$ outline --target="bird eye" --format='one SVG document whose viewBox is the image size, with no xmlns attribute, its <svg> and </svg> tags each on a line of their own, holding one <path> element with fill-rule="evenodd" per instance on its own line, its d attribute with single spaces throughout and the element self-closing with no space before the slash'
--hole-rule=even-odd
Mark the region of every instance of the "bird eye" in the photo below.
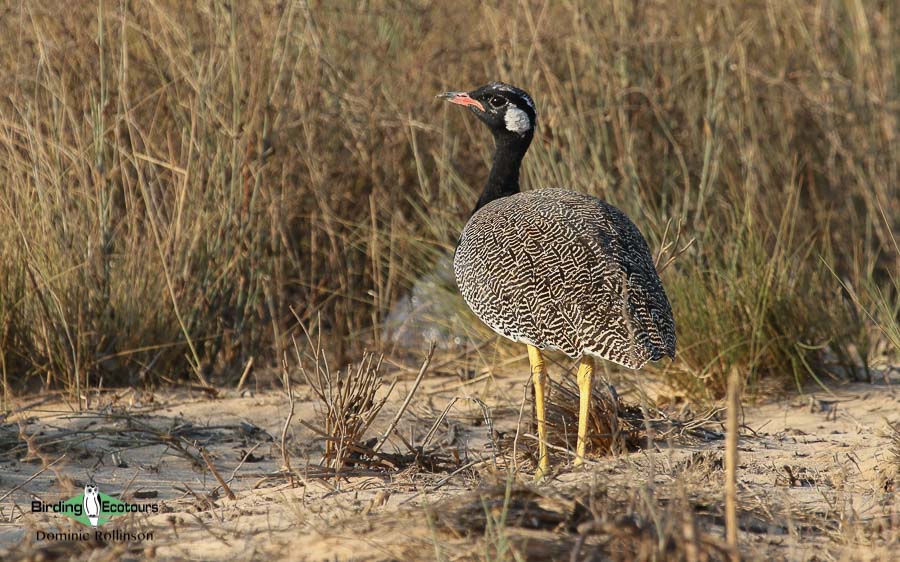
<svg viewBox="0 0 900 562">
<path fill-rule="evenodd" d="M 500 108 L 507 104 L 507 100 L 500 96 L 492 96 L 489 100 L 489 104 L 494 108 Z"/>
</svg>

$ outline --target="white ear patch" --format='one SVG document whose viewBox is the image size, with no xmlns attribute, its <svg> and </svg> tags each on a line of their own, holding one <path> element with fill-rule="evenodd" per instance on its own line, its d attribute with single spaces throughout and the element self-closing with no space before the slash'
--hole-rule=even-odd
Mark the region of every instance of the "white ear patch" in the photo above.
<svg viewBox="0 0 900 562">
<path fill-rule="evenodd" d="M 521 134 L 529 131 L 532 127 L 531 121 L 527 114 L 519 108 L 515 107 L 510 104 L 505 114 L 505 122 L 507 130 Z"/>
</svg>

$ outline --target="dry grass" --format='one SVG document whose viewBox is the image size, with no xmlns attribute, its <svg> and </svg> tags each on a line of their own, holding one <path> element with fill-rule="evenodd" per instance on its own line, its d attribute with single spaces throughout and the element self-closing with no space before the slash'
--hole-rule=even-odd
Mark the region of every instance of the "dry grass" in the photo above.
<svg viewBox="0 0 900 562">
<path fill-rule="evenodd" d="M 602 196 L 625 210 L 658 249 L 668 225 L 676 223 L 694 244 L 663 274 L 678 320 L 680 359 L 667 373 L 694 397 L 721 396 L 729 373 L 736 368 L 754 391 L 826 374 L 834 362 L 877 367 L 896 358 L 899 254 L 893 242 L 898 208 L 896 6 L 889 2 L 670 2 L 557 3 L 508 0 L 489 6 L 416 2 L 194 2 L 189 9 L 174 1 L 76 3 L 63 12 L 50 0 L 33 0 L 0 8 L 0 67 L 5 95 L 0 102 L 0 364 L 4 387 L 64 386 L 76 397 L 87 387 L 191 380 L 232 384 L 253 357 L 259 367 L 283 356 L 297 315 L 304 324 L 319 318 L 336 365 L 343 366 L 350 348 L 383 348 L 383 321 L 417 278 L 445 265 L 485 173 L 490 143 L 474 122 L 432 100 L 436 92 L 502 79 L 528 87 L 540 104 L 541 124 L 522 176 L 527 187 L 560 185 Z M 452 290 L 446 324 L 476 342 L 485 337 Z"/>
<path fill-rule="evenodd" d="M 483 560 L 629 560 L 726 560 L 729 549 L 721 540 L 708 533 L 710 518 L 705 521 L 694 512 L 698 508 L 684 495 L 670 499 L 656 498 L 648 490 L 632 491 L 632 495 L 613 495 L 603 488 L 593 488 L 575 496 L 572 491 L 544 491 L 508 482 L 506 486 L 489 486 L 429 507 L 428 512 L 436 530 L 443 534 L 447 555 L 441 556 L 441 534 L 437 536 L 439 559 L 479 558 Z M 462 548 L 446 539 L 448 534 L 458 539 L 475 539 L 474 547 Z"/>
<path fill-rule="evenodd" d="M 309 387 L 298 387 L 297 412 L 289 432 L 296 479 L 286 480 L 275 436 L 282 426 L 285 398 L 281 390 L 260 391 L 250 398 L 166 389 L 127 407 L 126 393 L 106 392 L 92 400 L 97 411 L 77 413 L 56 394 L 24 404 L 0 429 L 0 462 L 9 492 L 0 496 L 6 559 L 115 559 L 122 556 L 205 559 L 289 559 L 302 551 L 309 559 L 438 560 L 725 560 L 731 552 L 725 542 L 726 508 L 722 498 L 726 466 L 716 419 L 666 417 L 648 402 L 641 408 L 598 406 L 591 415 L 618 416 L 619 432 L 648 444 L 637 451 L 591 456 L 586 470 L 573 470 L 560 455 L 552 464 L 560 470 L 536 486 L 527 467 L 517 474 L 510 459 L 509 430 L 522 420 L 516 407 L 517 391 L 485 398 L 488 424 L 439 380 L 428 376 L 398 426 L 390 423 L 412 391 L 394 392 L 373 429 L 360 437 L 364 448 L 358 456 L 349 455 L 341 472 L 314 465 L 326 449 L 317 443 L 326 410 Z M 897 476 L 896 387 L 855 384 L 836 391 L 840 410 L 810 409 L 808 400 L 797 399 L 745 408 L 736 494 L 740 548 L 743 559 L 892 560 L 900 541 L 896 489 Z M 84 529 L 57 515 L 27 513 L 30 498 L 69 497 L 93 474 L 114 496 L 162 502 L 162 512 L 119 519 L 116 529 L 155 531 L 152 543 L 80 542 L 35 539 L 36 531 Z M 573 415 L 575 399 L 563 382 L 549 393 L 565 427 Z M 230 500 L 195 452 L 200 444 L 236 497 Z M 365 444 L 369 435 L 382 436 L 398 428 L 380 453 Z M 511 369 L 496 380 L 512 391 L 522 387 L 518 373 Z M 430 435 L 444 420 L 455 429 L 449 441 Z M 412 379 L 407 372 L 384 365 L 384 378 Z M 496 442 L 483 436 L 491 424 L 508 435 Z M 446 462 L 428 467 L 427 461 L 442 456 Z M 609 444 L 610 435 L 598 437 L 594 445 Z"/>
<path fill-rule="evenodd" d="M 900 428 L 891 425 L 892 433 L 892 446 L 890 451 L 892 459 L 891 459 L 896 468 L 900 471 Z"/>
<path fill-rule="evenodd" d="M 358 457 L 364 451 L 360 448 L 365 442 L 364 436 L 390 396 L 390 392 L 376 396 L 382 389 L 382 379 L 379 373 L 381 360 L 368 353 L 354 366 L 348 367 L 345 372 L 331 373 L 318 354 L 315 359 L 313 367 L 309 370 L 301 363 L 301 372 L 317 400 L 321 427 L 319 431 L 326 441 L 323 463 L 339 472 L 354 456 Z M 365 448 L 370 449 L 377 443 L 374 441 Z"/>
<path fill-rule="evenodd" d="M 690 412 L 668 413 L 644 399 L 643 403 L 626 401 L 619 397 L 614 387 L 602 379 L 594 384 L 589 408 L 587 455 L 590 464 L 661 444 L 668 446 L 675 444 L 696 445 L 721 441 L 724 437 L 722 424 L 715 409 L 698 415 Z M 579 393 L 574 377 L 564 377 L 559 381 L 551 377 L 548 382 L 547 407 L 548 438 L 552 467 L 568 467 L 575 457 L 579 407 Z M 533 410 L 528 433 L 522 420 L 516 434 L 504 434 L 498 442 L 499 450 L 503 456 L 504 466 L 514 467 L 519 471 L 530 475 L 537 467 L 538 447 L 535 416 Z"/>
<path fill-rule="evenodd" d="M 321 339 L 314 340 L 307 334 L 310 352 L 304 356 L 295 340 L 294 349 L 299 369 L 312 394 L 318 420 L 299 420 L 300 424 L 313 431 L 326 444 L 319 464 L 331 470 L 324 473 L 338 477 L 352 475 L 355 469 L 385 472 L 396 474 L 412 467 L 437 472 L 459 468 L 459 458 L 446 455 L 436 447 L 429 447 L 429 443 L 436 429 L 443 421 L 447 411 L 437 418 L 421 443 L 413 444 L 398 435 L 398 441 L 405 446 L 404 450 L 382 450 L 395 432 L 429 367 L 434 351 L 431 347 L 413 384 L 404 400 L 380 437 L 371 437 L 376 421 L 384 426 L 386 420 L 379 420 L 379 414 L 393 395 L 398 379 L 386 388 L 380 373 L 382 360 L 371 353 L 364 354 L 361 360 L 342 371 L 331 371 L 321 347 Z M 290 461 L 286 458 L 285 464 L 290 471 Z M 289 417 L 284 430 L 291 424 Z M 284 384 L 290 384 L 288 377 Z"/>
</svg>

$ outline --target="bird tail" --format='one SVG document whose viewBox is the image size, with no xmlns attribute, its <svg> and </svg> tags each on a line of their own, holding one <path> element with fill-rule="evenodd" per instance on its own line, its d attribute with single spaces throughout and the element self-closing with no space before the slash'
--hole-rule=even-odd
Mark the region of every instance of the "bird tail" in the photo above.
<svg viewBox="0 0 900 562">
<path fill-rule="evenodd" d="M 89 517 L 89 521 L 92 527 L 97 527 L 99 522 L 99 518 L 97 517 Z"/>
</svg>

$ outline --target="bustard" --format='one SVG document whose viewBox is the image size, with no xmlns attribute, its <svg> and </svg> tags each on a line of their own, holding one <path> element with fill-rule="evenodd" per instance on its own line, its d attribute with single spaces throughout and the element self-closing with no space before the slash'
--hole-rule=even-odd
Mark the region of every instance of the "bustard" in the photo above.
<svg viewBox="0 0 900 562">
<path fill-rule="evenodd" d="M 541 349 L 554 349 L 579 360 L 577 379 L 580 397 L 576 465 L 583 464 L 586 446 L 587 421 L 595 358 L 602 358 L 634 370 L 665 356 L 674 358 L 676 338 L 672 310 L 657 273 L 648 245 L 636 226 L 617 208 L 593 196 L 561 189 L 542 189 L 520 193 L 519 174 L 521 162 L 532 140 L 536 124 L 536 106 L 527 92 L 504 83 L 494 82 L 470 92 L 447 92 L 438 96 L 470 110 L 491 130 L 495 141 L 493 163 L 486 185 L 459 239 L 454 259 L 454 273 L 462 296 L 477 317 L 498 334 L 527 346 L 535 393 L 535 407 L 540 444 L 537 479 L 549 473 L 544 397 L 547 376 Z"/>
</svg>

